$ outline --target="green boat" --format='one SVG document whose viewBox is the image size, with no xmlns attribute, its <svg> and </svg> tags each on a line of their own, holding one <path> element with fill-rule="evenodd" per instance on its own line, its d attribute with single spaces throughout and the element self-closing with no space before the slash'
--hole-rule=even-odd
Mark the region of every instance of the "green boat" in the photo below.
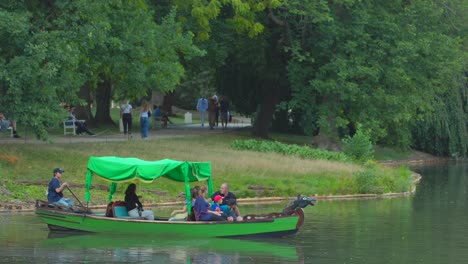
<svg viewBox="0 0 468 264">
<path fill-rule="evenodd" d="M 213 184 L 211 176 L 211 164 L 207 162 L 198 162 L 178 161 L 167 159 L 156 161 L 147 161 L 135 158 L 109 157 L 90 157 L 86 178 L 85 206 L 63 207 L 51 205 L 45 201 L 37 200 L 35 213 L 46 223 L 51 231 L 75 231 L 110 234 L 147 235 L 159 237 L 175 236 L 188 237 L 258 237 L 284 236 L 294 234 L 299 230 L 304 222 L 304 212 L 302 208 L 315 203 L 315 199 L 301 196 L 280 212 L 258 215 L 244 215 L 244 221 L 234 222 L 178 221 L 169 221 L 165 219 L 157 219 L 153 221 L 136 218 L 114 216 L 110 217 L 102 213 L 93 213 L 87 206 L 91 198 L 91 185 L 93 177 L 100 177 L 110 182 L 110 192 L 108 200 L 111 201 L 119 183 L 125 183 L 138 181 L 146 183 L 151 183 L 161 177 L 184 183 L 187 201 L 191 201 L 190 192 L 190 183 L 197 182 L 206 182 L 210 196 L 213 192 Z M 191 213 L 191 204 L 189 203 L 187 212 Z"/>
</svg>

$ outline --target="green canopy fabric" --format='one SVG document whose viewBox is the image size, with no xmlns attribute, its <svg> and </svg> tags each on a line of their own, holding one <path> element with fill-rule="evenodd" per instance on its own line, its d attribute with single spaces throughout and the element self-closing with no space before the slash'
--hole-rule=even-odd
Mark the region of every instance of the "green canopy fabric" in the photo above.
<svg viewBox="0 0 468 264">
<path fill-rule="evenodd" d="M 184 182 L 187 200 L 191 201 L 190 192 L 190 182 L 203 181 L 207 181 L 209 193 L 212 194 L 213 186 L 211 176 L 211 163 L 207 162 L 197 162 L 179 161 L 168 159 L 153 161 L 147 161 L 136 158 L 127 158 L 111 156 L 101 157 L 90 156 L 88 163 L 88 170 L 86 178 L 86 191 L 85 200 L 87 204 L 90 199 L 90 190 L 93 175 L 100 177 L 111 182 L 109 200 L 112 201 L 112 196 L 115 192 L 117 188 L 117 183 L 122 183 L 132 181 L 138 181 L 146 183 L 150 183 L 159 178 L 164 177 L 175 181 Z"/>
</svg>

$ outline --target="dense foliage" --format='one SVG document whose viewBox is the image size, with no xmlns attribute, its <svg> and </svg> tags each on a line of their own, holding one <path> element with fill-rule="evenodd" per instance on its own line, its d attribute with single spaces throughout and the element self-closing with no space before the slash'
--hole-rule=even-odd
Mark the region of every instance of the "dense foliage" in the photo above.
<svg viewBox="0 0 468 264">
<path fill-rule="evenodd" d="M 363 170 L 355 172 L 354 174 L 358 188 L 357 192 L 362 194 L 367 193 L 374 193 L 379 194 L 393 192 L 408 192 L 411 190 L 412 182 L 411 171 L 404 167 L 397 168 L 398 174 L 388 169 L 381 167 L 374 163 L 368 162 Z"/>
<path fill-rule="evenodd" d="M 32 127 L 36 135 L 42 138 L 47 138 L 46 128 L 59 123 L 67 115 L 61 105 L 65 103 L 85 106 L 89 108 L 93 103 L 97 108 L 96 121 L 111 122 L 109 111 L 111 97 L 121 98 L 125 96 L 132 99 L 145 95 L 154 88 L 163 91 L 173 90 L 184 74 L 181 59 L 187 60 L 204 53 L 192 44 L 192 33 L 182 31 L 181 24 L 175 21 L 176 14 L 174 9 L 161 18 L 157 25 L 155 13 L 144 0 L 132 1 L 64 1 L 9 1 L 0 3 L 0 34 L 2 41 L 0 52 L 0 111 L 9 113 L 9 118 L 21 121 Z"/>
<path fill-rule="evenodd" d="M 275 141 L 271 141 L 259 140 L 249 139 L 251 140 L 236 140 L 231 144 L 231 148 L 239 150 L 249 150 L 261 152 L 273 152 L 289 156 L 297 156 L 306 159 L 318 159 L 325 160 L 344 161 L 342 162 L 350 161 L 350 158 L 344 154 L 340 152 L 334 152 L 320 149 L 316 149 L 306 146 L 301 146 L 293 144 L 287 144 Z"/>
<path fill-rule="evenodd" d="M 138 101 L 156 91 L 178 97 L 184 106 L 193 108 L 199 95 L 226 94 L 237 112 L 254 116 L 253 134 L 267 139 L 271 129 L 305 134 L 340 145 L 341 139 L 354 136 L 358 123 L 367 131 L 372 143 L 405 148 L 411 147 L 445 156 L 468 157 L 466 60 L 467 26 L 464 17 L 467 11 L 466 0 L 426 1 L 372 0 L 222 0 L 202 1 L 198 0 L 130 1 L 53 0 L 47 1 L 33 0 L 29 1 L 4 1 L 0 3 L 0 111 L 8 113 L 10 118 L 26 120 L 40 138 L 47 138 L 47 127 L 56 125 L 65 115 L 60 103 L 84 105 L 90 121 L 113 123 L 109 114 L 110 100 L 128 98 Z M 97 107 L 96 116 L 91 115 L 91 104 Z"/>
</svg>

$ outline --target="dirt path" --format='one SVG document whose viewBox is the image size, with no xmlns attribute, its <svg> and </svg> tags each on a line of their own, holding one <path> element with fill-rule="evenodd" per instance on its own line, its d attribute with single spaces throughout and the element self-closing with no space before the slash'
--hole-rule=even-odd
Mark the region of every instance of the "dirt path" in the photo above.
<svg viewBox="0 0 468 264">
<path fill-rule="evenodd" d="M 199 124 L 177 125 L 169 125 L 168 128 L 164 128 L 150 129 L 148 135 L 148 139 L 163 138 L 169 138 L 190 136 L 228 133 L 239 129 L 251 126 L 250 118 L 235 118 L 224 130 L 219 126 L 212 130 L 210 130 L 208 125 L 202 126 Z M 135 128 L 132 137 L 124 135 L 115 131 L 110 131 L 99 134 L 95 136 L 83 135 L 78 136 L 68 135 L 51 136 L 51 141 L 54 143 L 67 143 L 90 142 L 107 142 L 114 141 L 137 140 L 142 140 L 140 136 L 139 129 Z M 36 139 L 34 135 L 23 134 L 21 138 L 18 139 L 5 136 L 0 137 L 0 144 L 18 144 L 22 143 L 31 144 L 47 144 L 49 143 Z"/>
</svg>

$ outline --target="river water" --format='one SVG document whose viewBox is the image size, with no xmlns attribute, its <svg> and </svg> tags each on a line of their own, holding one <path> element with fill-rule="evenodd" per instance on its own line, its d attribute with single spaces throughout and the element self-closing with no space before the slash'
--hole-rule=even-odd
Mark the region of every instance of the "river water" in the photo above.
<svg viewBox="0 0 468 264">
<path fill-rule="evenodd" d="M 33 213 L 15 214 L 0 214 L 0 263 L 110 263 L 114 262 L 131 263 L 312 263 L 467 263 L 468 257 L 468 168 L 467 163 L 459 163 L 418 167 L 412 168 L 423 176 L 415 194 L 406 197 L 374 199 L 334 201 L 319 201 L 316 206 L 306 208 L 306 221 L 299 233 L 288 238 L 261 240 L 211 239 L 185 240 L 166 238 L 89 235 L 68 235 L 49 233 L 47 227 Z M 283 205 L 267 205 L 250 206 L 242 205 L 243 212 L 282 210 Z M 172 208 L 156 208 L 155 213 L 168 214 Z"/>
</svg>

